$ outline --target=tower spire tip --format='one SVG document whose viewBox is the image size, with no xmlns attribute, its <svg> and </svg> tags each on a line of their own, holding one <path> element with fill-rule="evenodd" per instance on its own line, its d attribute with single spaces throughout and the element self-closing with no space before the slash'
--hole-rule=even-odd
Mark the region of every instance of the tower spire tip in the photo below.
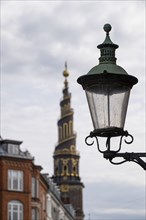
<svg viewBox="0 0 146 220">
<path fill-rule="evenodd" d="M 65 70 L 63 71 L 63 75 L 66 79 L 69 75 L 69 72 L 67 70 L 67 61 L 65 61 Z"/>
</svg>

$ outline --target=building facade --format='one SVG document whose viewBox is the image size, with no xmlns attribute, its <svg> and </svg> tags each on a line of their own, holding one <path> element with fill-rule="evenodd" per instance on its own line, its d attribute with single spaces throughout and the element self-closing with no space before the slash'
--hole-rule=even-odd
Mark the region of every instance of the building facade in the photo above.
<svg viewBox="0 0 146 220">
<path fill-rule="evenodd" d="M 56 185 L 49 180 L 49 179 L 45 174 L 41 174 L 42 167 L 34 164 L 34 159 L 27 150 L 26 152 L 21 151 L 20 146 L 22 142 L 13 140 L 6 140 L 0 139 L 0 220 L 75 220 L 75 216 L 74 211 L 70 204 L 70 209 L 64 205 L 60 198 L 60 192 Z"/>
<path fill-rule="evenodd" d="M 76 135 L 74 131 L 73 124 L 74 123 L 73 119 L 73 115 L 74 113 L 72 108 L 71 107 L 71 93 L 69 93 L 67 77 L 69 76 L 69 74 L 67 70 L 67 63 L 65 66 L 65 70 L 63 71 L 63 75 L 65 78 L 63 92 L 63 98 L 60 103 L 60 107 L 61 113 L 60 119 L 58 121 L 58 143 L 56 147 L 55 146 L 54 157 L 54 174 L 53 179 L 55 183 L 59 186 L 61 193 L 61 200 L 62 200 L 64 204 L 72 204 L 76 212 L 76 220 L 82 220 L 84 219 L 83 208 L 83 189 L 84 185 L 81 181 L 79 174 L 79 162 L 80 158 L 79 153 L 76 148 Z"/>
<path fill-rule="evenodd" d="M 56 184 L 55 184 L 51 178 L 50 178 L 45 174 L 43 174 L 43 177 L 48 184 L 49 186 L 49 188 L 47 196 L 47 206 L 48 220 L 75 220 L 75 211 L 72 205 L 70 204 L 66 205 L 61 201 L 60 196 L 60 190 Z"/>
</svg>

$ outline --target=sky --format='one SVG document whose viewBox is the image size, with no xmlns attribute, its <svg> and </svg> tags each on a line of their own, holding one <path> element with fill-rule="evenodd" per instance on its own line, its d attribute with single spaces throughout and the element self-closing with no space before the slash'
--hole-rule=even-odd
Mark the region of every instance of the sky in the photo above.
<svg viewBox="0 0 146 220">
<path fill-rule="evenodd" d="M 98 64 L 99 52 L 97 45 L 101 44 L 105 38 L 105 33 L 103 29 L 104 24 L 109 23 L 113 26 L 110 34 L 111 40 L 120 46 L 116 52 L 117 64 L 123 67 L 130 75 L 134 75 L 139 80 L 138 84 L 134 86 L 131 92 L 125 127 L 134 137 L 134 141 L 131 145 L 127 145 L 123 142 L 123 152 L 142 152 L 146 151 L 145 144 L 145 37 L 145 1 L 50 1 L 40 1 L 30 0 L 23 1 L 3 0 L 1 3 L 1 125 L 0 123 L 2 139 L 10 139 L 24 141 L 20 149 L 27 150 L 35 157 L 35 164 L 43 166 L 43 172 L 48 173 L 51 177 L 53 173 L 53 152 L 58 140 L 57 127 L 57 121 L 60 116 L 60 109 L 59 104 L 62 97 L 62 91 L 64 84 L 63 72 L 65 61 L 67 62 L 70 75 L 68 79 L 69 83 L 69 89 L 72 94 L 72 107 L 74 110 L 74 129 L 77 134 L 77 148 L 80 153 L 80 177 L 85 186 L 83 194 L 85 219 L 86 220 L 116 219 L 121 220 L 142 220 L 146 219 L 145 203 L 146 189 L 146 177 L 145 172 L 140 166 L 135 163 L 129 162 L 118 166 L 110 164 L 96 149 L 96 143 L 91 148 L 85 144 L 85 138 L 93 129 L 85 95 L 81 87 L 77 82 L 78 77 L 85 74 L 94 66 Z M 103 148 L 104 148 L 103 140 L 100 140 Z"/>
</svg>

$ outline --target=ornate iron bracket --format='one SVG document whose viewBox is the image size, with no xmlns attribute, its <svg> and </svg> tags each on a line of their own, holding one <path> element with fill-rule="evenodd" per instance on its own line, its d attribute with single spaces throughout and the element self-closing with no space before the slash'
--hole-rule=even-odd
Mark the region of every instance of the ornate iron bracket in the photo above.
<svg viewBox="0 0 146 220">
<path fill-rule="evenodd" d="M 146 153 L 132 153 L 134 152 L 119 153 L 119 152 L 121 149 L 122 142 L 124 135 L 125 137 L 129 137 L 132 139 L 130 140 L 124 140 L 126 144 L 130 144 L 132 143 L 134 139 L 132 135 L 127 132 L 129 131 L 123 131 L 119 134 L 121 135 L 113 135 L 116 136 L 121 136 L 120 139 L 119 146 L 117 150 L 111 150 L 111 146 L 110 141 L 112 137 L 110 134 L 107 136 L 101 135 L 101 130 L 99 134 L 100 135 L 98 135 L 97 131 L 93 131 L 95 132 L 91 132 L 90 135 L 85 138 L 85 142 L 88 146 L 92 146 L 94 143 L 94 141 L 93 141 L 90 143 L 88 142 L 89 138 L 93 138 L 93 136 L 96 140 L 97 146 L 97 148 L 100 153 L 103 153 L 103 157 L 108 160 L 113 164 L 115 165 L 119 165 L 128 161 L 131 162 L 131 161 L 136 163 L 140 165 L 145 171 L 146 169 L 146 163 L 145 161 L 141 159 L 141 157 L 145 157 L 146 159 Z M 101 150 L 99 145 L 98 136 L 100 136 L 105 137 L 107 137 L 106 144 L 106 150 Z M 124 160 L 118 162 L 114 161 L 112 161 L 116 158 L 123 158 Z"/>
</svg>

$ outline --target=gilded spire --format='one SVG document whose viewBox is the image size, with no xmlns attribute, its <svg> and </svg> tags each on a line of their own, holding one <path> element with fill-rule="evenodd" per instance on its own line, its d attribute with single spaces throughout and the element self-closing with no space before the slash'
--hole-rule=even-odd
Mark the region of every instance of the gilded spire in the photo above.
<svg viewBox="0 0 146 220">
<path fill-rule="evenodd" d="M 65 80 L 64 83 L 66 89 L 68 87 L 68 83 L 67 78 L 69 75 L 69 73 L 67 69 L 67 62 L 65 62 L 65 70 L 63 71 L 63 75 L 65 78 Z"/>
<path fill-rule="evenodd" d="M 65 77 L 64 85 L 65 85 L 63 89 L 63 92 L 64 98 L 68 96 L 69 95 L 68 88 L 68 83 L 67 78 L 69 75 L 69 73 L 67 69 L 67 62 L 65 62 L 65 68 L 63 72 L 63 76 Z"/>
<path fill-rule="evenodd" d="M 63 75 L 65 78 L 65 79 L 69 76 L 69 72 L 67 70 L 67 62 L 65 62 L 65 70 L 63 71 Z"/>
<path fill-rule="evenodd" d="M 56 147 L 55 146 L 54 157 L 54 175 L 53 179 L 54 181 L 60 189 L 60 195 L 61 199 L 64 204 L 72 204 L 72 205 L 75 210 L 76 215 L 75 219 L 77 220 L 78 219 L 83 220 L 82 196 L 82 192 L 83 184 L 80 180 L 79 171 L 79 161 L 80 157 L 78 152 L 76 149 L 76 135 L 74 131 L 74 126 L 73 128 L 74 122 L 73 117 L 74 113 L 73 109 L 71 107 L 71 93 L 69 93 L 68 79 L 69 73 L 67 69 L 67 62 L 65 62 L 65 68 L 63 72 L 64 83 L 63 92 L 63 97 L 60 102 L 60 107 L 61 113 L 60 118 L 57 123 L 58 129 L 58 143 Z M 78 200 L 80 202 L 75 202 Z"/>
</svg>

